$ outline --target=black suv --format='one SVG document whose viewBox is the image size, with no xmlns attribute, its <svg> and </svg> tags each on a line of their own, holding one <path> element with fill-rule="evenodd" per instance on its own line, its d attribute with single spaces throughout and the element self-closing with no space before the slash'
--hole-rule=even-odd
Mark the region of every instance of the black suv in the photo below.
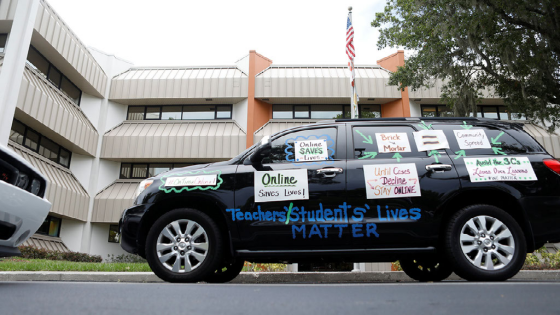
<svg viewBox="0 0 560 315">
<path fill-rule="evenodd" d="M 414 279 L 422 281 L 441 281 L 453 272 L 468 280 L 505 280 L 515 275 L 523 265 L 527 254 L 549 242 L 560 242 L 560 164 L 517 124 L 474 118 L 381 118 L 383 119 L 332 120 L 285 130 L 261 141 L 230 161 L 175 169 L 144 181 L 140 184 L 134 206 L 124 211 L 120 224 L 123 249 L 146 258 L 156 275 L 169 282 L 225 282 L 237 277 L 245 261 L 295 263 L 302 262 L 390 262 L 399 260 L 404 271 Z"/>
</svg>

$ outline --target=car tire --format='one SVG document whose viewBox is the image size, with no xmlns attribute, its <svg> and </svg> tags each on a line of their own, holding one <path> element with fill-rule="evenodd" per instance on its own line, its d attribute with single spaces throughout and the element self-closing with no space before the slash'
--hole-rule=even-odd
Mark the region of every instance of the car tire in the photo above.
<svg viewBox="0 0 560 315">
<path fill-rule="evenodd" d="M 452 264 L 455 273 L 466 280 L 475 281 L 504 281 L 516 275 L 524 264 L 526 256 L 526 242 L 524 234 L 521 228 L 514 218 L 506 212 L 495 206 L 481 204 L 465 207 L 452 216 L 447 226 L 445 238 L 445 247 L 447 258 Z"/>
<path fill-rule="evenodd" d="M 146 242 L 146 259 L 153 272 L 161 279 L 168 282 L 196 282 L 201 281 L 215 270 L 220 262 L 223 250 L 223 242 L 220 229 L 210 217 L 202 212 L 194 209 L 186 208 L 171 211 L 160 217 L 149 230 Z"/>
<path fill-rule="evenodd" d="M 234 262 L 225 262 L 219 265 L 219 267 L 215 271 L 204 278 L 204 281 L 208 283 L 226 283 L 231 281 L 239 275 L 243 268 L 245 261 L 243 260 L 237 260 Z"/>
<path fill-rule="evenodd" d="M 435 255 L 431 256 L 426 256 L 414 258 L 404 258 L 399 260 L 401 267 L 407 276 L 415 280 L 422 282 L 426 282 L 430 281 L 434 282 L 441 281 L 447 278 L 452 274 L 453 270 L 449 262 Z"/>
</svg>

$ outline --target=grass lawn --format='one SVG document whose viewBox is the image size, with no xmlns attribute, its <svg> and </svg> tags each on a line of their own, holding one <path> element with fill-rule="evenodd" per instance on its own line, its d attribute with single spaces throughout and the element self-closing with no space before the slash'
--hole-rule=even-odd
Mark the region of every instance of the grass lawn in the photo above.
<svg viewBox="0 0 560 315">
<path fill-rule="evenodd" d="M 110 272 L 151 272 L 151 270 L 147 263 L 97 263 L 75 262 L 38 259 L 6 258 L 4 259 L 0 259 L 0 271 L 87 271 Z"/>
</svg>

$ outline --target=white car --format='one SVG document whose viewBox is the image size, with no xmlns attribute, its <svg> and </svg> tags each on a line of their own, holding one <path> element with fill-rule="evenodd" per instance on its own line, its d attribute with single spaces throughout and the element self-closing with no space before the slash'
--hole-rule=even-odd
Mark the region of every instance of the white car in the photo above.
<svg viewBox="0 0 560 315">
<path fill-rule="evenodd" d="M 47 182 L 44 176 L 28 162 L 11 150 L 4 146 L 0 145 L 0 257 L 17 256 L 21 254 L 17 247 L 35 233 L 44 221 L 51 208 L 51 203 L 44 197 L 47 186 Z"/>
</svg>

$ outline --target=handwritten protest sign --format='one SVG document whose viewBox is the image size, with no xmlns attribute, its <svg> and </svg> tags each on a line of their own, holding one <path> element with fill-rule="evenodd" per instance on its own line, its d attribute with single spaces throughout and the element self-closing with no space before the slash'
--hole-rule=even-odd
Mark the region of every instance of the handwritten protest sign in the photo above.
<svg viewBox="0 0 560 315">
<path fill-rule="evenodd" d="M 420 151 L 428 151 L 442 149 L 448 149 L 449 145 L 446 136 L 442 130 L 422 130 L 420 131 L 414 132 L 414 138 L 419 152 Z"/>
<path fill-rule="evenodd" d="M 470 178 L 471 182 L 500 181 L 536 181 L 537 179 L 531 164 L 527 157 L 517 157 L 513 158 L 505 157 L 490 157 L 488 158 L 466 158 L 464 159 Z"/>
<path fill-rule="evenodd" d="M 485 148 L 489 149 L 491 146 L 486 135 L 485 131 L 482 129 L 469 129 L 467 130 L 453 130 L 460 148 L 461 149 L 480 149 Z"/>
<path fill-rule="evenodd" d="M 327 141 L 323 139 L 318 140 L 312 140 L 298 141 L 294 141 L 295 157 L 295 162 L 311 161 L 315 161 L 328 160 L 328 152 Z"/>
<path fill-rule="evenodd" d="M 289 200 L 305 200 L 309 199 L 309 193 L 307 171 L 306 169 L 298 169 L 296 170 L 272 171 L 256 171 L 254 174 L 254 188 L 255 202 L 265 202 Z"/>
<path fill-rule="evenodd" d="M 414 163 L 404 163 L 402 164 L 386 164 L 364 165 L 364 174 L 366 185 L 366 189 L 367 199 L 399 198 L 402 197 L 421 196 L 420 188 L 416 166 Z"/>
<path fill-rule="evenodd" d="M 375 133 L 376 137 L 378 148 L 379 153 L 406 152 L 411 152 L 410 143 L 409 145 L 408 137 L 406 133 Z"/>
</svg>

